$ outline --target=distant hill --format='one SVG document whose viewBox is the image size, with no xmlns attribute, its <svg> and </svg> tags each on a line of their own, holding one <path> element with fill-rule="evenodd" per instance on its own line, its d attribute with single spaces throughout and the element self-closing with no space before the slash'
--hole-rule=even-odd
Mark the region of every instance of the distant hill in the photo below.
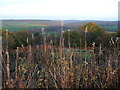
<svg viewBox="0 0 120 90">
<path fill-rule="evenodd" d="M 83 21 L 79 20 L 67 20 L 69 21 L 65 21 L 65 26 L 78 28 L 82 25 L 89 22 L 93 22 L 97 24 L 103 28 L 104 29 L 108 31 L 112 31 L 111 32 L 118 30 L 118 21 L 102 21 L 88 20 Z"/>
<path fill-rule="evenodd" d="M 46 27 L 46 31 L 49 32 L 53 32 L 58 31 L 60 30 L 61 22 L 60 20 L 2 20 L 2 27 L 4 30 L 7 29 L 10 31 L 14 31 L 27 30 L 34 32 L 34 31 L 36 32 L 42 30 L 40 29 L 44 27 L 45 29 Z M 64 20 L 64 27 L 65 31 L 67 29 L 78 29 L 81 25 L 85 25 L 84 24 L 89 22 L 93 22 L 97 24 L 103 28 L 105 30 L 110 32 L 114 32 L 114 31 L 118 30 L 118 21 L 106 21 L 90 20 Z"/>
</svg>

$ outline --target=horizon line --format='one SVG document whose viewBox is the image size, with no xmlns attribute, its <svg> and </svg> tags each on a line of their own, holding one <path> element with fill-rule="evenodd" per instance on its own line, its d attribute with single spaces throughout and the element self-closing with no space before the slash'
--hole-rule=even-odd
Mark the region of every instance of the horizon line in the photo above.
<svg viewBox="0 0 120 90">
<path fill-rule="evenodd" d="M 56 21 L 63 21 L 61 20 L 66 21 L 71 21 L 69 20 L 74 21 L 120 21 L 118 20 L 99 20 L 95 19 L 97 20 L 93 19 L 89 20 L 91 19 L 83 19 L 85 20 L 81 19 L 29 19 L 25 18 L 27 19 L 0 19 L 1 20 L 20 20 L 18 21 L 27 20 L 37 20 L 35 21 L 39 20 L 43 20 Z"/>
</svg>

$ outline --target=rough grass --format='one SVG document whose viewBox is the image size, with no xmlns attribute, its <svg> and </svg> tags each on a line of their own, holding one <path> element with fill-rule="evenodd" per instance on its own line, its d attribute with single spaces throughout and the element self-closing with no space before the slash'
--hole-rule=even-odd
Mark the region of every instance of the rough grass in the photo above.
<svg viewBox="0 0 120 90">
<path fill-rule="evenodd" d="M 120 50 L 119 46 L 120 42 L 120 38 L 118 38 L 115 42 L 111 39 L 109 48 L 103 48 L 100 44 L 99 49 L 96 53 L 95 50 L 95 46 L 91 46 L 93 47 L 91 54 L 88 49 L 87 51 L 85 48 L 84 52 L 81 50 L 72 49 L 70 46 L 68 49 L 64 49 L 64 41 L 62 36 L 61 34 L 60 40 L 60 44 L 57 48 L 53 48 L 53 44 L 51 40 L 48 44 L 46 41 L 46 37 L 44 34 L 44 43 L 43 47 L 40 47 L 40 45 L 37 45 L 33 48 L 30 44 L 26 49 L 23 45 L 23 47 L 18 47 L 15 52 L 10 52 L 8 51 L 8 47 L 6 45 L 6 50 L 3 51 L 3 61 L 2 59 L 3 67 L 3 88 L 119 88 L 119 82 L 120 76 L 119 78 L 120 73 L 119 72 L 120 68 L 119 57 L 120 53 L 119 50 Z"/>
</svg>

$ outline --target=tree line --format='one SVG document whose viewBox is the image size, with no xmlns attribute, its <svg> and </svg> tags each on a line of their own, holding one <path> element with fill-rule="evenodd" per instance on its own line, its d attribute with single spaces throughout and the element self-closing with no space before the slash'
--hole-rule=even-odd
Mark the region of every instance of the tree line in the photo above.
<svg viewBox="0 0 120 90">
<path fill-rule="evenodd" d="M 79 27 L 79 29 L 71 30 L 70 29 L 66 31 L 64 31 L 62 32 L 63 36 L 62 36 L 64 39 L 64 43 L 65 47 L 68 47 L 70 45 L 72 47 L 84 47 L 85 45 L 85 40 L 87 43 L 86 42 L 88 48 L 89 47 L 91 46 L 94 41 L 97 47 L 98 46 L 99 46 L 101 43 L 103 47 L 108 47 L 109 43 L 109 42 L 111 39 L 111 38 L 115 39 L 113 38 L 118 37 L 120 36 L 120 30 L 116 31 L 118 32 L 111 33 L 106 31 L 101 27 L 99 26 L 95 23 L 90 22 L 85 24 L 84 25 Z M 49 34 L 44 32 L 46 31 L 41 32 L 37 32 L 33 34 L 30 33 L 26 31 L 21 31 L 17 32 L 13 33 L 14 32 L 9 32 L 9 38 L 8 43 L 9 49 L 14 49 L 18 47 L 21 47 L 23 44 L 23 46 L 27 46 L 27 44 L 34 45 L 43 45 L 44 40 L 44 36 L 46 36 L 46 41 L 48 42 L 52 41 L 54 46 L 59 46 L 60 41 L 61 33 L 53 33 Z M 4 30 L 2 31 L 3 39 L 3 49 L 6 43 L 5 41 L 6 36 L 5 33 L 7 32 Z"/>
</svg>

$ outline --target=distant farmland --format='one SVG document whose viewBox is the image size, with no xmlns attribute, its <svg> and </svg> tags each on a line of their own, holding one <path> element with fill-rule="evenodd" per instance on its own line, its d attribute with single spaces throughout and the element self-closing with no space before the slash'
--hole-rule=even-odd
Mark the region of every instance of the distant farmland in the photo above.
<svg viewBox="0 0 120 90">
<path fill-rule="evenodd" d="M 36 23 L 31 23 L 24 21 L 6 21 L 4 22 L 3 20 L 3 27 L 2 27 L 4 30 L 7 29 L 10 31 L 15 31 L 28 30 L 34 30 L 39 29 L 45 27 L 43 28 L 47 27 L 47 25 L 37 24 L 38 23 L 34 24 Z"/>
<path fill-rule="evenodd" d="M 53 20 L 55 21 L 51 20 L 3 20 L 2 25 L 2 29 L 6 30 L 7 29 L 12 32 L 16 31 L 27 30 L 33 32 L 37 32 L 41 30 L 41 28 L 48 28 L 46 29 L 47 31 L 48 32 L 56 32 L 54 31 L 58 32 L 60 30 L 61 22 L 60 20 Z M 72 20 L 65 20 L 64 23 L 64 27 L 65 31 L 67 29 L 77 29 L 82 25 L 88 22 L 94 22 L 99 25 L 105 30 L 110 32 L 114 32 L 114 31 L 118 30 L 118 26 L 117 21 L 94 21 L 90 20 L 92 21 L 88 21 Z"/>
</svg>

